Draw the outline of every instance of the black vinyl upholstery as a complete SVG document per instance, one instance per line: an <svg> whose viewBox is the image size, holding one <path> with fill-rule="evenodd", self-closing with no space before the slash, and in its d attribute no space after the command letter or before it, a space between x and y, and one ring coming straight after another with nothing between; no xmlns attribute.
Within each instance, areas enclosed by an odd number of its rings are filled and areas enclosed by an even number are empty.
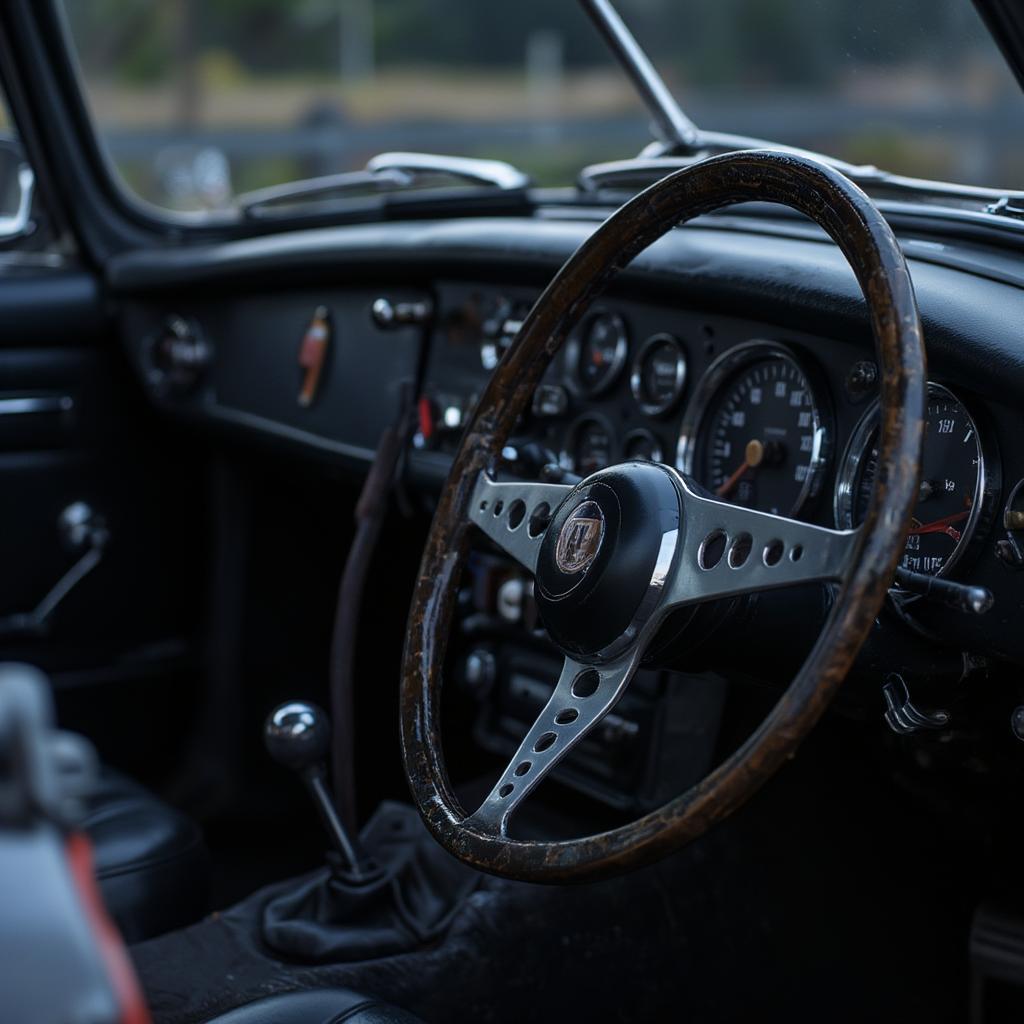
<svg viewBox="0 0 1024 1024"><path fill-rule="evenodd" d="M418 1018L402 1009L356 993L346 989L330 988L300 991L272 996L235 1009L212 1020L208 1024L344 1024L423 1024Z"/></svg>
<svg viewBox="0 0 1024 1024"><path fill-rule="evenodd" d="M108 910L126 942L136 942L194 922L207 911L209 862L199 825L133 781L110 771L104 771L97 787L88 800L87 812L80 825L89 837L93 847L96 875Z"/></svg>

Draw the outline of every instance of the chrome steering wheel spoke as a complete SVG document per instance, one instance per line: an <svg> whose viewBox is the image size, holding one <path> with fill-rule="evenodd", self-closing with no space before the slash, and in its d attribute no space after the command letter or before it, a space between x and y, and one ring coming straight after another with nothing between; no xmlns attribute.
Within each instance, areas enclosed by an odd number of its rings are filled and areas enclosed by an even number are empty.
<svg viewBox="0 0 1024 1024"><path fill-rule="evenodd" d="M486 471L481 470L471 499L470 520L494 542L529 571L535 573L540 546L546 529L555 511L572 489L571 485L531 482L494 482Z"/></svg>
<svg viewBox="0 0 1024 1024"><path fill-rule="evenodd" d="M465 819L463 825L483 832L505 837L509 819L523 801L547 775L604 717L616 704L631 679L639 660L639 650L635 647L629 656L611 664L587 665L567 657L553 693L489 795L475 812Z"/></svg>
<svg viewBox="0 0 1024 1024"><path fill-rule="evenodd" d="M664 607L674 607L811 582L839 581L848 572L860 530L835 530L707 498L694 492L683 480L683 518L686 525L684 544L667 589Z"/></svg>

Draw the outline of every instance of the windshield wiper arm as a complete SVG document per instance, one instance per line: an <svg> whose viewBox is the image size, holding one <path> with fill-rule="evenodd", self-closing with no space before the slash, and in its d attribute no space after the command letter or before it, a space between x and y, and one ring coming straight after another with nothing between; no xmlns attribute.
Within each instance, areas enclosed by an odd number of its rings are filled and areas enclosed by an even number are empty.
<svg viewBox="0 0 1024 1024"><path fill-rule="evenodd" d="M414 180L421 177L448 177L474 184L490 186L504 190L526 189L532 183L529 176L505 161L413 152L386 152L373 157L366 165L366 171L377 174L386 173L406 174Z"/></svg>
<svg viewBox="0 0 1024 1024"><path fill-rule="evenodd" d="M581 177L584 190L592 190L601 178L617 176L620 180L649 169L643 165L648 158L708 156L740 149L774 149L809 156L831 165L857 181L872 181L884 173L872 166L855 166L822 154L749 137L701 130L684 112L647 55L612 4L611 0L579 0L583 7L635 86L652 117L658 144L646 148L639 159L598 165L585 169Z"/></svg>
<svg viewBox="0 0 1024 1024"><path fill-rule="evenodd" d="M672 152L684 154L699 152L703 147L702 133L693 121L685 114L645 52L609 0L580 0L582 6L632 81L652 116L659 141L666 145Z"/></svg>
<svg viewBox="0 0 1024 1024"><path fill-rule="evenodd" d="M244 193L236 198L236 204L244 216L258 217L266 211L307 201L325 200L354 193L387 193L423 186L428 182L446 180L508 191L524 190L530 186L531 178L510 164L500 161L413 152L386 152L373 157L363 170L314 177Z"/></svg>

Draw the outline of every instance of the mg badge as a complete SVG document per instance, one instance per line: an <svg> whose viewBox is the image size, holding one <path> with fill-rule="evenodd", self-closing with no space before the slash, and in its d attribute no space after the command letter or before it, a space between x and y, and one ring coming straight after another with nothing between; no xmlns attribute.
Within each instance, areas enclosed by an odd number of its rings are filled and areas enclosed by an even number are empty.
<svg viewBox="0 0 1024 1024"><path fill-rule="evenodd" d="M568 574L575 574L586 570L594 560L601 546L605 529L605 520L603 512L596 502L588 500L579 505L564 523L558 536L555 554L556 565L561 572Z"/></svg>

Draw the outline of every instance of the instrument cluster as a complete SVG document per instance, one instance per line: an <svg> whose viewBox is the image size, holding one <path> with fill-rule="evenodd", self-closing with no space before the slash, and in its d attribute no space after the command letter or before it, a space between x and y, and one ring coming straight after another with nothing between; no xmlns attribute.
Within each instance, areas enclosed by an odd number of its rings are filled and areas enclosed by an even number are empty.
<svg viewBox="0 0 1024 1024"><path fill-rule="evenodd" d="M704 318L629 302L606 302L589 311L567 340L535 394L532 410L509 445L510 459L522 458L522 473L555 461L565 473L583 477L617 462L640 459L669 463L724 501L845 530L863 522L876 474L878 425L877 370L860 345L805 338L797 332L769 335L738 320L709 322ZM964 568L995 517L1001 477L997 444L981 409L953 385L929 383L922 481L901 567L912 573L934 577L955 576ZM515 336L537 295L528 291L496 292L462 285L441 328L448 357L430 386L443 402L436 415L437 431L450 430L450 449L487 377ZM459 384L458 367L473 385Z"/></svg>
<svg viewBox="0 0 1024 1024"><path fill-rule="evenodd" d="M683 409L673 447L666 446L650 427L634 427L619 437L609 417L600 411L589 410L568 426L561 464L582 477L617 461L638 458L669 462L721 500L784 516L815 518L812 507L832 478L832 513L824 524L848 530L864 521L877 467L878 401L870 401L841 449L837 447L833 398L824 373L813 357L778 340L752 338L729 347L707 363L684 404L688 371L686 343L674 333L656 332L632 347L626 317L612 310L599 310L587 318L568 343L565 365L569 388L588 398L609 394L628 368L629 390L641 414L654 420ZM981 526L991 521L1000 476L994 441L970 412L966 400L943 384L929 383L922 482L901 566L910 572L939 577L951 574L972 548Z"/></svg>

